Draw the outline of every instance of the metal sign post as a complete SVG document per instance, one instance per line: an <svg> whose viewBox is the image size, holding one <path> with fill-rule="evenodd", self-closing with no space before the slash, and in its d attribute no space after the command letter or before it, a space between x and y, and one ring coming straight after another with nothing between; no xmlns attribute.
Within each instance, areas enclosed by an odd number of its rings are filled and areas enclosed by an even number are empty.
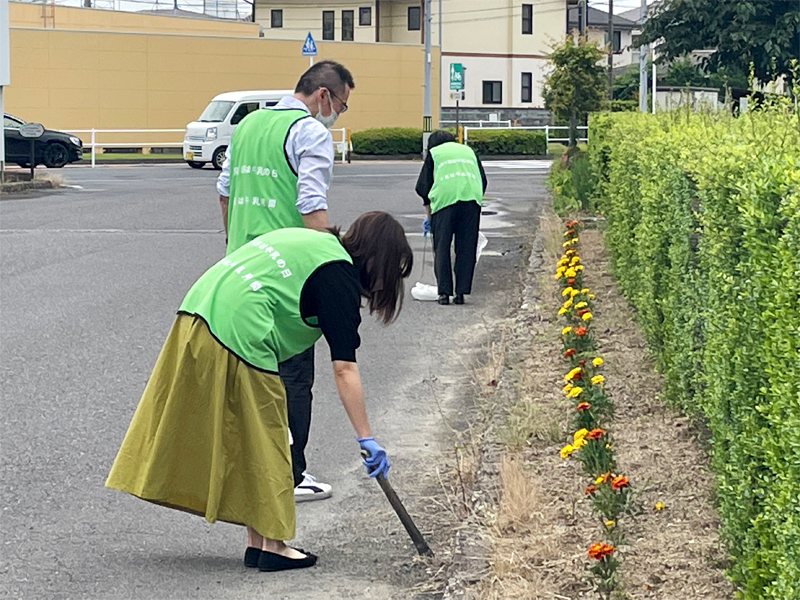
<svg viewBox="0 0 800 600"><path fill-rule="evenodd" d="M451 99L456 99L456 135L460 142L459 130L460 120L460 101L464 99L464 69L462 63L451 63L450 68L450 81Z"/></svg>
<svg viewBox="0 0 800 600"><path fill-rule="evenodd" d="M35 156L35 141L43 135L45 130L44 126L39 123L26 123L18 130L22 138L30 139L30 157L31 181L34 181L34 173L36 165Z"/></svg>
<svg viewBox="0 0 800 600"><path fill-rule="evenodd" d="M317 48L314 39L309 31L302 47L302 56L309 56L309 67L313 66L314 58L317 54Z"/></svg>
<svg viewBox="0 0 800 600"><path fill-rule="evenodd" d="M4 115L3 87L10 84L10 63L9 50L10 46L9 39L8 0L0 0L0 115ZM4 183L5 153L5 143L4 126L0 138L0 183Z"/></svg>

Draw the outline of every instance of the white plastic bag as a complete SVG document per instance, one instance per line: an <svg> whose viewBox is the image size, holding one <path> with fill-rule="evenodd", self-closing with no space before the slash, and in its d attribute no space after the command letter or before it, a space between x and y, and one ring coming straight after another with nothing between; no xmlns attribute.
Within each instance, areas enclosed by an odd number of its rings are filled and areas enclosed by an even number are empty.
<svg viewBox="0 0 800 600"><path fill-rule="evenodd" d="M430 285L419 282L416 282L410 293L414 299L421 301L434 301L438 299L438 287L435 285Z"/></svg>
<svg viewBox="0 0 800 600"><path fill-rule="evenodd" d="M482 252L488 244L488 239L483 233L479 231L478 238L476 253L476 264L479 260Z"/></svg>

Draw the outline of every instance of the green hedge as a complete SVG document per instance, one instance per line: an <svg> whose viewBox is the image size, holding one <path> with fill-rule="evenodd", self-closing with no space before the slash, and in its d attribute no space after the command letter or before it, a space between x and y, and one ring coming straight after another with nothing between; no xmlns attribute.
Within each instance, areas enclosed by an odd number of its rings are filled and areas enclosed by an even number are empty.
<svg viewBox="0 0 800 600"><path fill-rule="evenodd" d="M420 155L422 151L422 130L414 128L391 127L370 129L352 133L351 137L354 153L370 155L392 155L413 154Z"/></svg>
<svg viewBox="0 0 800 600"><path fill-rule="evenodd" d="M636 309L638 319L664 376L667 396L686 411L705 419L712 433L712 466L717 476L717 494L725 541L731 558L729 573L744 599L800 600L800 124L788 105L742 116L669 114L654 116L635 113L597 114L590 120L589 160L597 180L595 198L608 223L606 237L619 286Z"/></svg>
<svg viewBox="0 0 800 600"><path fill-rule="evenodd" d="M544 132L533 130L526 130L496 129L486 128L480 130L470 129L468 135L468 145L473 148L479 156L498 155L524 155L543 156L547 154L547 142Z"/></svg>
<svg viewBox="0 0 800 600"><path fill-rule="evenodd" d="M579 211L590 211L594 209L593 202L593 195L596 184L594 175L586 152L577 149L569 151L559 159L553 161L547 179L547 183L553 194L554 204L554 210L560 215L564 216Z"/></svg>

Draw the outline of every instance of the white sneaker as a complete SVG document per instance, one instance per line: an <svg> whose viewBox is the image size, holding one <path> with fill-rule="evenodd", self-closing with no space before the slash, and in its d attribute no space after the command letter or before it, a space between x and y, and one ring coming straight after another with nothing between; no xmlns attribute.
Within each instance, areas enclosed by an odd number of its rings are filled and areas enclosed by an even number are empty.
<svg viewBox="0 0 800 600"><path fill-rule="evenodd" d="M298 486L294 488L294 497L296 502L303 502L319 500L329 498L332 494L332 486L318 481L311 475L304 471L304 480Z"/></svg>

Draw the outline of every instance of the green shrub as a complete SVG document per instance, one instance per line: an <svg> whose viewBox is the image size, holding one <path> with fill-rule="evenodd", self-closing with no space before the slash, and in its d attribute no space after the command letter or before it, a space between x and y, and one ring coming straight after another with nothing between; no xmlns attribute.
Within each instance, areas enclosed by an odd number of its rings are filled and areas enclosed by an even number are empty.
<svg viewBox="0 0 800 600"><path fill-rule="evenodd" d="M543 156L547 154L547 144L544 132L535 130L493 129L487 128L478 130L470 129L468 135L468 144L479 156L500 155L524 155Z"/></svg>
<svg viewBox="0 0 800 600"><path fill-rule="evenodd" d="M589 158L585 152L576 149L568 151L566 160L562 159L554 161L550 169L547 182L549 187L553 194L554 204L554 210L561 216L580 211L590 211L594 209L593 199L595 184L595 178L589 162Z"/></svg>
<svg viewBox="0 0 800 600"><path fill-rule="evenodd" d="M370 155L394 155L413 154L420 155L422 151L422 130L414 128L395 127L369 129L353 133L351 137L354 153Z"/></svg>
<svg viewBox="0 0 800 600"><path fill-rule="evenodd" d="M614 112L622 112L639 111L639 100L629 100L615 99L613 100L606 100L603 106L603 110Z"/></svg>
<svg viewBox="0 0 800 600"><path fill-rule="evenodd" d="M731 560L729 574L745 599L800 600L800 274L800 129L797 115L781 106L735 118L725 114L713 115L610 113L592 116L589 160L597 179L595 197L607 220L606 240L612 255L612 267L622 290L633 306L664 379L666 398L707 422L712 434L712 466L717 476L717 494L723 534Z"/></svg>

